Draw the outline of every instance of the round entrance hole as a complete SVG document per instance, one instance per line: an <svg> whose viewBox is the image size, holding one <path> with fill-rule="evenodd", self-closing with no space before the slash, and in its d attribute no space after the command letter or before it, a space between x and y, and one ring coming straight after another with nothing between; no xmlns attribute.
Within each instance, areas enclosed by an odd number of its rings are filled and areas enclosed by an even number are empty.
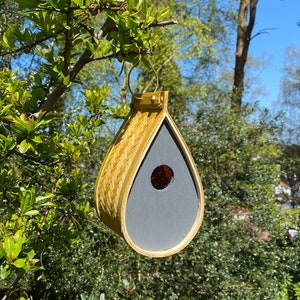
<svg viewBox="0 0 300 300"><path fill-rule="evenodd" d="M174 175L173 171L169 166L165 165L160 165L154 169L151 175L151 183L154 188L158 190L160 190L164 189L172 182Z"/></svg>

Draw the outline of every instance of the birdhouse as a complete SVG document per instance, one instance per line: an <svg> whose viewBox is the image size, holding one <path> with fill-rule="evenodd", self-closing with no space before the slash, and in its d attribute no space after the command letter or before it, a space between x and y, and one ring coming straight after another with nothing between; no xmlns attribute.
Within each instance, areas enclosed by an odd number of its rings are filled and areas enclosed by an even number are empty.
<svg viewBox="0 0 300 300"><path fill-rule="evenodd" d="M200 177L192 157L184 140L167 110L168 92L164 91L132 95L131 111L121 127L106 156L101 166L95 186L95 201L97 212L105 224L122 236L133 249L143 255L154 257L163 257L175 254L187 246L194 237L202 223L204 208L204 196Z"/></svg>

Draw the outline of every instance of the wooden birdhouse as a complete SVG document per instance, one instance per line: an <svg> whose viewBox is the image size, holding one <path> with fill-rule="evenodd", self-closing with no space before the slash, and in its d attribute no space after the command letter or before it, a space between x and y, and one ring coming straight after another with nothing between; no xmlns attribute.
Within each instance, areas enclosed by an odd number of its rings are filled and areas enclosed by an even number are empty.
<svg viewBox="0 0 300 300"><path fill-rule="evenodd" d="M204 199L203 190L200 178L192 157L184 140L167 110L168 92L161 91L152 93L136 94L132 96L131 111L121 127L101 166L95 186L95 201L98 214L105 224L122 236L131 247L141 254L152 257L163 257L175 254L187 246L197 232L202 223L204 208Z"/></svg>

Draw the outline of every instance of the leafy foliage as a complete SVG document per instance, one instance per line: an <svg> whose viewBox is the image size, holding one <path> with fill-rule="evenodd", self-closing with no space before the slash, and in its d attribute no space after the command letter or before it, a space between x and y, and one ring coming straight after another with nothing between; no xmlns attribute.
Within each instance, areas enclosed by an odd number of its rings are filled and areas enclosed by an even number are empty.
<svg viewBox="0 0 300 300"><path fill-rule="evenodd" d="M45 119L33 121L27 119L23 110L26 99L30 98L30 93L25 90L27 84L14 78L14 74L4 69L1 73L1 100L3 104L1 115L1 194L1 204L0 208L1 220L1 279L10 282L21 278L26 272L44 269L41 257L48 244L65 245L72 244L76 239L76 233L79 228L80 220L90 213L89 203L77 204L70 202L71 198L83 193L86 185L81 179L82 175L78 167L72 166L70 162L78 162L86 147L85 143L67 141L60 132L49 136L48 125L51 119Z"/></svg>

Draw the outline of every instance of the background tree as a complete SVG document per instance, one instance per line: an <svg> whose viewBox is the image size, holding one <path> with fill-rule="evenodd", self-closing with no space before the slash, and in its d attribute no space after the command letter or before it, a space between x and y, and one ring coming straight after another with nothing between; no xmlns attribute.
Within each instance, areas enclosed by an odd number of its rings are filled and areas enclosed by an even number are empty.
<svg viewBox="0 0 300 300"><path fill-rule="evenodd" d="M252 37L252 31L254 27L256 15L256 11L258 0L241 0L239 6L238 18L237 25L237 33L236 52L235 56L234 79L233 83L232 106L233 109L238 111L241 109L242 101L244 90L245 70L245 66L247 61L249 48Z"/></svg>
<svg viewBox="0 0 300 300"><path fill-rule="evenodd" d="M280 96L278 110L284 112L283 119L286 125L281 135L281 138L284 143L291 144L299 144L300 140L299 131L299 125L298 118L300 111L300 50L293 48L289 48L286 52L286 57L285 61L284 74L281 81L281 92Z"/></svg>

